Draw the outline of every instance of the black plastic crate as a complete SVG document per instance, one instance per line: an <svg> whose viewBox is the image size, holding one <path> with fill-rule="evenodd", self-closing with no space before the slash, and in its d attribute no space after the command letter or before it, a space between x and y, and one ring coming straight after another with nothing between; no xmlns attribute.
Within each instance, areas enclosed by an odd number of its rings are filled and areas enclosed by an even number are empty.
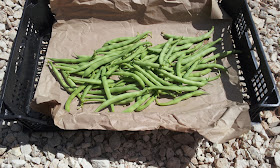
<svg viewBox="0 0 280 168"><path fill-rule="evenodd" d="M0 104L0 118L7 120L18 121L28 128L35 131L50 130L58 129L54 124L52 118L31 110L30 103L33 98L39 80L48 46L51 36L52 26L55 20L48 6L49 2L45 0L27 0L23 12L17 35L15 39L3 83ZM250 116L252 121L260 121L259 112L263 110L270 110L274 109L280 105L279 100L279 95L265 56L259 37L251 16L246 0L237 0L233 1L223 0L219 2L221 6L233 19L231 31L233 43L236 49L242 50L242 54L238 54L238 65L242 76L244 80L240 80L248 97L247 101L250 106ZM252 40L249 39L251 33Z"/></svg>

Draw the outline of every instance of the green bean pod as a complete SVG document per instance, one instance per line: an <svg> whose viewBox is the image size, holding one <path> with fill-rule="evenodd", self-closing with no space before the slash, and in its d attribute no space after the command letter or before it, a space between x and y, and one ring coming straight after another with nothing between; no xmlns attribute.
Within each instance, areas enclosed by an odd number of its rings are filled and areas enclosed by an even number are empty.
<svg viewBox="0 0 280 168"><path fill-rule="evenodd" d="M190 93L185 94L185 95L178 97L168 102L162 103L158 103L160 102L156 101L157 105L164 106L173 105L178 103L182 101L183 100L189 99L191 97L195 96L199 96L204 94L207 93L201 90L198 90Z"/></svg>
<svg viewBox="0 0 280 168"><path fill-rule="evenodd" d="M155 95L153 95L145 104L140 106L135 109L136 113L137 112L141 111L147 108L150 104L156 100L157 96Z"/></svg>
<svg viewBox="0 0 280 168"><path fill-rule="evenodd" d="M132 105L123 111L125 113L132 112L147 100L151 95L152 94L147 94L143 96L142 97L142 98L138 100L136 101L138 102L136 102Z"/></svg>
<svg viewBox="0 0 280 168"><path fill-rule="evenodd" d="M115 104L113 103L126 99L131 97L135 97L140 96L146 93L147 91L145 88L144 90L138 91L136 92L126 93L112 97L112 98L107 100L100 105L95 111L96 112L98 112L104 108L111 104Z"/></svg>

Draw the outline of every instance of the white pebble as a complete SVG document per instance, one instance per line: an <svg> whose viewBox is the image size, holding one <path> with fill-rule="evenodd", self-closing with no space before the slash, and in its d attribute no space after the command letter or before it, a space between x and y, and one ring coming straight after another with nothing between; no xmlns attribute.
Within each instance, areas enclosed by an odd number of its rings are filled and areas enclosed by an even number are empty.
<svg viewBox="0 0 280 168"><path fill-rule="evenodd" d="M4 32L6 29L5 24L1 23L0 24L0 32Z"/></svg>

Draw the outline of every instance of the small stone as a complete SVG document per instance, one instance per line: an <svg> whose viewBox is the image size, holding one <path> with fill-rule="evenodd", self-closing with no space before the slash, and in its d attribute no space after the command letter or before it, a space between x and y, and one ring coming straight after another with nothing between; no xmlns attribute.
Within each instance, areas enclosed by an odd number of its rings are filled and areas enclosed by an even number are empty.
<svg viewBox="0 0 280 168"><path fill-rule="evenodd" d="M268 8L267 13L272 15L276 17L280 17L280 11L278 11L274 8L270 9L269 10Z"/></svg>
<svg viewBox="0 0 280 168"><path fill-rule="evenodd" d="M174 156L174 150L173 152L172 148L167 148L166 153L166 158L168 159Z"/></svg>
<svg viewBox="0 0 280 168"><path fill-rule="evenodd" d="M80 163L83 168L94 168L92 166L86 159L82 158L78 158L78 162Z"/></svg>
<svg viewBox="0 0 280 168"><path fill-rule="evenodd" d="M88 150L89 154L92 158L98 157L102 154L101 147L100 146L96 146L93 148Z"/></svg>
<svg viewBox="0 0 280 168"><path fill-rule="evenodd" d="M58 164L58 168L69 168L67 160L61 160Z"/></svg>
<svg viewBox="0 0 280 168"><path fill-rule="evenodd" d="M72 168L77 168L75 167L80 168L80 166L77 160L76 161L73 157L69 157L68 160L68 165Z"/></svg>
<svg viewBox="0 0 280 168"><path fill-rule="evenodd" d="M5 23L7 19L7 15L4 11L0 11L0 23Z"/></svg>
<svg viewBox="0 0 280 168"><path fill-rule="evenodd" d="M5 24L1 23L0 24L0 32L4 32L6 29L6 28Z"/></svg>
<svg viewBox="0 0 280 168"><path fill-rule="evenodd" d="M116 133L112 135L109 140L109 144L113 151L114 150L115 150L119 148L121 144L120 138L119 134Z"/></svg>
<svg viewBox="0 0 280 168"><path fill-rule="evenodd" d="M269 118L268 117L267 121L269 125L269 127L273 127L277 126L280 122L280 120L277 118L279 117L273 116Z"/></svg>
<svg viewBox="0 0 280 168"><path fill-rule="evenodd" d="M229 167L229 163L227 159L225 158L217 158L219 159L215 160L215 167L218 168L222 168Z"/></svg>
<svg viewBox="0 0 280 168"><path fill-rule="evenodd" d="M179 158L173 157L169 159L168 160L166 164L166 167L169 168L180 168L181 164L180 166L180 160L178 159Z"/></svg>
<svg viewBox="0 0 280 168"><path fill-rule="evenodd" d="M277 52L273 52L275 53L272 53L271 57L271 61L276 62L278 57L278 56Z"/></svg>
<svg viewBox="0 0 280 168"><path fill-rule="evenodd" d="M22 155L20 148L21 147L15 147L10 150L11 152L10 153L15 156L19 156Z"/></svg>
<svg viewBox="0 0 280 168"><path fill-rule="evenodd" d="M234 167L237 168L245 168L249 167L249 164L246 160L242 159L236 159Z"/></svg>
<svg viewBox="0 0 280 168"><path fill-rule="evenodd" d="M274 161L276 165L276 166L280 167L280 151L279 151L275 153L274 157Z"/></svg>
<svg viewBox="0 0 280 168"><path fill-rule="evenodd" d="M149 135L144 135L143 138L144 141L147 142L151 139L150 138Z"/></svg>
<svg viewBox="0 0 280 168"><path fill-rule="evenodd" d="M204 162L205 161L205 157L201 155L197 156L197 158L200 162Z"/></svg>
<svg viewBox="0 0 280 168"><path fill-rule="evenodd" d="M83 149L88 148L91 146L91 143L82 143L82 145L81 145Z"/></svg>
<svg viewBox="0 0 280 168"><path fill-rule="evenodd" d="M265 110L264 115L263 117L268 119L268 118L272 117L272 112L270 111L266 111Z"/></svg>
<svg viewBox="0 0 280 168"><path fill-rule="evenodd" d="M25 154L24 157L26 161L31 161L31 157L32 158L30 155Z"/></svg>
<svg viewBox="0 0 280 168"><path fill-rule="evenodd" d="M268 149L270 148L266 149L265 154L267 157L274 157L276 150L274 149Z"/></svg>
<svg viewBox="0 0 280 168"><path fill-rule="evenodd" d="M145 157L150 155L151 153L151 151L147 149L144 149L139 152L143 155L141 156L144 156Z"/></svg>
<svg viewBox="0 0 280 168"><path fill-rule="evenodd" d="M213 144L213 150L219 154L223 152L223 145L221 144Z"/></svg>
<svg viewBox="0 0 280 168"><path fill-rule="evenodd" d="M97 159L92 159L91 162L93 167L96 168L110 168L110 161L106 159L99 158Z"/></svg>
<svg viewBox="0 0 280 168"><path fill-rule="evenodd" d="M32 151L31 145L27 144L25 145L21 145L20 147L22 154L30 155Z"/></svg>
<svg viewBox="0 0 280 168"><path fill-rule="evenodd" d="M0 41L0 49L2 49L7 48L7 44L3 41Z"/></svg>
<svg viewBox="0 0 280 168"><path fill-rule="evenodd" d="M32 149L31 156L36 157L40 155L40 151L36 145L32 145Z"/></svg>
<svg viewBox="0 0 280 168"><path fill-rule="evenodd" d="M175 136L174 134L173 139L182 144L185 144L186 145L194 143L194 138L189 134L185 133L181 133L176 135Z"/></svg>
<svg viewBox="0 0 280 168"><path fill-rule="evenodd" d="M75 153L75 155L80 156L84 156L85 152L84 149L77 149Z"/></svg>
<svg viewBox="0 0 280 168"><path fill-rule="evenodd" d="M280 134L280 126L275 126L277 127L270 128L266 130L268 135L271 136L275 136L279 134Z"/></svg>
<svg viewBox="0 0 280 168"><path fill-rule="evenodd" d="M9 164L2 163L1 166L1 168L12 168L12 166L13 165Z"/></svg>
<svg viewBox="0 0 280 168"><path fill-rule="evenodd" d="M62 153L58 152L56 155L56 158L60 160L64 159L65 155Z"/></svg>
<svg viewBox="0 0 280 168"><path fill-rule="evenodd" d="M213 163L215 159L213 158L215 157L206 157L204 162L208 164L211 163Z"/></svg>
<svg viewBox="0 0 280 168"><path fill-rule="evenodd" d="M266 19L267 15L268 15L266 11L262 10L261 10L259 14L259 18L264 19Z"/></svg>
<svg viewBox="0 0 280 168"><path fill-rule="evenodd" d="M50 139L48 139L48 144L53 147L59 146L61 143L61 138L59 134L55 134L57 135L54 135L54 137Z"/></svg>
<svg viewBox="0 0 280 168"><path fill-rule="evenodd" d="M41 162L41 158L39 157L34 157L30 159L32 160L31 161L36 164L40 164Z"/></svg>
<svg viewBox="0 0 280 168"><path fill-rule="evenodd" d="M256 134L254 137L253 141L253 145L258 148L260 148L264 142L264 141L261 137L260 135Z"/></svg>
<svg viewBox="0 0 280 168"><path fill-rule="evenodd" d="M59 160L57 159L53 159L53 160L50 165L51 168L58 168Z"/></svg>
<svg viewBox="0 0 280 168"><path fill-rule="evenodd" d="M22 10L17 10L19 11L15 11L13 17L17 19L20 19L22 15Z"/></svg>
<svg viewBox="0 0 280 168"><path fill-rule="evenodd" d="M104 134L99 134L101 135L97 135L93 138L95 141L96 142L103 142L104 138Z"/></svg>
<svg viewBox="0 0 280 168"><path fill-rule="evenodd" d="M181 147L186 157L187 156L191 158L195 155L195 150L192 148L186 145L182 145Z"/></svg>
<svg viewBox="0 0 280 168"><path fill-rule="evenodd" d="M0 156L4 154L6 152L7 148L7 147L0 145Z"/></svg>
<svg viewBox="0 0 280 168"><path fill-rule="evenodd" d="M166 155L166 148L160 148L159 153L160 156L163 157Z"/></svg>
<svg viewBox="0 0 280 168"><path fill-rule="evenodd" d="M248 151L253 159L260 160L262 159L262 157L258 149L252 146L248 148Z"/></svg>
<svg viewBox="0 0 280 168"><path fill-rule="evenodd" d="M198 163L197 159L194 157L191 158L191 163L193 163L195 165L199 164Z"/></svg>
<svg viewBox="0 0 280 168"><path fill-rule="evenodd" d="M22 160L12 160L12 163L11 161L13 168L20 168L26 164L26 161Z"/></svg>
<svg viewBox="0 0 280 168"><path fill-rule="evenodd" d="M252 167L259 167L259 164L257 160L249 160L249 165Z"/></svg>

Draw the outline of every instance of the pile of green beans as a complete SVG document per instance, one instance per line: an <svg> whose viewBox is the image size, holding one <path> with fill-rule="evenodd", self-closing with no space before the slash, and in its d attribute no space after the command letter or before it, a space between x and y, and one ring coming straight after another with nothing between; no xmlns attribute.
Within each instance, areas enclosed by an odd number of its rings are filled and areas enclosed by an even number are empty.
<svg viewBox="0 0 280 168"><path fill-rule="evenodd" d="M65 59L49 58L48 64L53 74L63 89L70 94L65 104L65 110L69 112L72 100L76 97L79 99L81 106L86 103L102 103L93 111L98 112L105 108L109 107L109 111L115 112L115 105L131 105L122 112L142 111L155 101L158 106L172 105L195 96L206 94L206 92L199 88L220 77L220 70L226 71L225 67L215 62L217 60L240 51L227 51L213 55L209 55L216 50L215 44L221 41L220 38L212 42L207 41L213 35L214 27L208 32L198 37L188 37L176 36L162 33L162 35L167 41L152 47L152 42L144 41L146 37L150 36L151 32L146 32L133 37L121 37L108 41L100 48L94 51L93 56L78 55L73 59ZM163 103L157 100L163 97L172 98L172 100ZM209 77L209 73L213 71L219 74L213 77Z"/></svg>

